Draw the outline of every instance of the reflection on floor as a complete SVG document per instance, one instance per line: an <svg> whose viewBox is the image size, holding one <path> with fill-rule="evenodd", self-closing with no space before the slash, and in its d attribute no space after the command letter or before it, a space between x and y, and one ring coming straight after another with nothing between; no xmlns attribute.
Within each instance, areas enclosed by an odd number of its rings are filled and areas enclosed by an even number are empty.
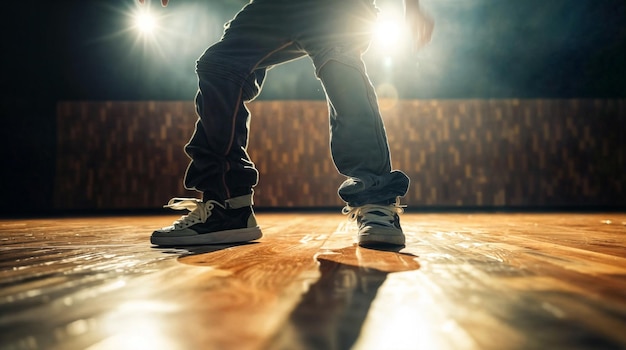
<svg viewBox="0 0 626 350"><path fill-rule="evenodd" d="M167 225L176 217L162 216L0 220L0 349L452 349L626 349L626 222L626 214L403 214L402 221L408 244L400 249L365 249L353 244L354 225L337 213L264 213L257 215L265 236L254 243L160 249L149 246L148 237L153 228Z"/></svg>

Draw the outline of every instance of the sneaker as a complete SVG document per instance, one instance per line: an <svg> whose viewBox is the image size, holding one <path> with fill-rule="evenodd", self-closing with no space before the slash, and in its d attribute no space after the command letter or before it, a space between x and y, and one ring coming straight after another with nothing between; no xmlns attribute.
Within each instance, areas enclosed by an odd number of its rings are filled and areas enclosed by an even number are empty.
<svg viewBox="0 0 626 350"><path fill-rule="evenodd" d="M350 220L356 220L358 227L358 244L362 246L381 245L396 245L401 246L405 244L405 237L400 225L399 214L403 213L403 209L397 201L395 204L387 205L379 205L369 204L358 207L353 207L347 206L343 208L342 213L347 215Z"/></svg>
<svg viewBox="0 0 626 350"><path fill-rule="evenodd" d="M152 244L163 246L220 244L252 241L261 238L262 234L257 222L251 205L247 205L237 208L232 208L232 202L226 201L225 205L213 200L205 202L199 199L181 198L173 198L164 207L179 210L185 209L191 211L186 215L184 215L170 226L162 228L153 232L150 240Z"/></svg>

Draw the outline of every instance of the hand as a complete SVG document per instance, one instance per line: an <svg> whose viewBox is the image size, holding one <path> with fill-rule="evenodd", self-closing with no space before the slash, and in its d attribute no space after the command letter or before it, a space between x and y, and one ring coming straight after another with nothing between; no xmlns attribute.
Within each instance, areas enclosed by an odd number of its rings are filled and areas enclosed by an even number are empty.
<svg viewBox="0 0 626 350"><path fill-rule="evenodd" d="M405 17L412 39L415 50L421 49L428 44L431 40L434 27L434 20L425 12L421 8L417 3L417 1L413 2L405 0Z"/></svg>
<svg viewBox="0 0 626 350"><path fill-rule="evenodd" d="M166 7L169 1L170 0L161 0L162 6L165 7ZM146 0L139 0L139 3L143 5L145 1Z"/></svg>

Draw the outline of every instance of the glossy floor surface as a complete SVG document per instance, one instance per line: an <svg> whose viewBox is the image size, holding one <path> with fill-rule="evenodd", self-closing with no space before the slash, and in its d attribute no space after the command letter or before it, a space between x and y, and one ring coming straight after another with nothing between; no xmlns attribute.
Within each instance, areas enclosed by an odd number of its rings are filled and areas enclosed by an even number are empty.
<svg viewBox="0 0 626 350"><path fill-rule="evenodd" d="M262 213L257 217L265 235L258 243L158 249L147 243L152 229L167 225L177 217L163 216L0 220L0 349L433 349L626 349L626 214L403 214L402 219L408 242L402 249L375 250L357 247L353 242L354 226L338 213Z"/></svg>

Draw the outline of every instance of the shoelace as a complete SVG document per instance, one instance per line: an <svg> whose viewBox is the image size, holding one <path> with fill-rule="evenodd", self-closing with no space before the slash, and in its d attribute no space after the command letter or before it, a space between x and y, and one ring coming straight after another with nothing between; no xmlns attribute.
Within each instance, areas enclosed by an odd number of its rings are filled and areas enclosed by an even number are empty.
<svg viewBox="0 0 626 350"><path fill-rule="evenodd" d="M211 200L205 203L198 199L192 198L172 198L164 208L170 208L176 210L189 210L190 212L186 215L181 216L179 220L174 221L173 226L176 228L184 228L200 222L205 222L211 214L211 210L217 205L223 208L225 208L217 202Z"/></svg>
<svg viewBox="0 0 626 350"><path fill-rule="evenodd" d="M383 225L389 225L394 223L394 214L402 214L404 211L403 207L397 201L396 203L388 206L368 204L358 207L351 207L347 205L341 210L344 215L348 215L348 219L351 221L355 221L359 217L364 217L363 223L375 223ZM374 214L374 212L382 213L384 215Z"/></svg>

